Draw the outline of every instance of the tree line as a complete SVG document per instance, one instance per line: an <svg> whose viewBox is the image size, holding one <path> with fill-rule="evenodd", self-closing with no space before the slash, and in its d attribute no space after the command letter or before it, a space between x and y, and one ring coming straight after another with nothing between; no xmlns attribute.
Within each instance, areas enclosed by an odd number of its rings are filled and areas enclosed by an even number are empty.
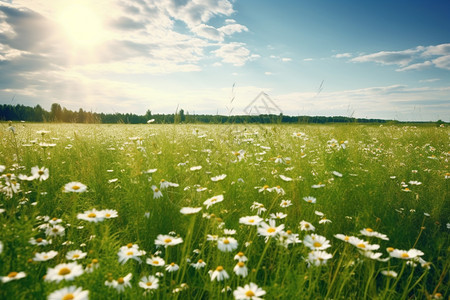
<svg viewBox="0 0 450 300"><path fill-rule="evenodd" d="M80 108L78 111L69 110L57 103L53 103L49 112L39 105L32 107L18 104L16 105L4 104L0 105L0 121L7 121L48 122L83 123L117 123L134 124L157 123L163 124L178 123L212 123L216 124L227 123L318 123L386 123L388 120L376 119L368 119L338 116L289 116L281 114L277 115L272 114L260 115L234 115L228 116L220 115L190 114L181 109L172 114L154 114L148 109L145 114L140 115L129 113L115 113L109 114L86 111Z"/></svg>

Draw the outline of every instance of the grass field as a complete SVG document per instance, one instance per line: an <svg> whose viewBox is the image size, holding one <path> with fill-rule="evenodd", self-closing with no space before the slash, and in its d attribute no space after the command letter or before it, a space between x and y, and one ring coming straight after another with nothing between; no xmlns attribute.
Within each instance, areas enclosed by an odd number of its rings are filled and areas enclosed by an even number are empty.
<svg viewBox="0 0 450 300"><path fill-rule="evenodd" d="M386 125L238 125L102 125L17 123L12 128L3 123L0 151L0 224L0 299L166 299L390 299L449 299L450 170L450 131L447 127Z"/></svg>

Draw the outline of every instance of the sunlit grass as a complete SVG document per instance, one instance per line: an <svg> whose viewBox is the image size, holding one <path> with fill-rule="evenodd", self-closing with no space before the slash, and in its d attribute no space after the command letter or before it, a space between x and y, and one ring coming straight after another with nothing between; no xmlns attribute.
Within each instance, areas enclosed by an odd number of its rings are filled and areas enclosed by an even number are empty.
<svg viewBox="0 0 450 300"><path fill-rule="evenodd" d="M321 125L276 126L240 125L127 125L30 124L25 123L1 130L0 165L1 176L0 212L2 250L0 254L0 299L46 299L51 293L87 295L92 299L137 299L142 298L217 299L243 296L271 299L418 299L448 296L449 240L449 129L429 126ZM69 262L81 267L80 274L55 267L70 269ZM245 217L251 217L258 225L252 226ZM47 168L50 174L46 179L43 173ZM72 285L72 290L61 290Z"/></svg>

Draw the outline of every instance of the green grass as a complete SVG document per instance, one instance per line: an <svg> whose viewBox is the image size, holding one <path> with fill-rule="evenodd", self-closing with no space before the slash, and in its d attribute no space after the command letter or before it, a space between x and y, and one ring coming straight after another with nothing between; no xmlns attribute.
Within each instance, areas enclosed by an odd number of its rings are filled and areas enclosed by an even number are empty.
<svg viewBox="0 0 450 300"><path fill-rule="evenodd" d="M88 290L91 299L231 299L236 288L254 282L266 292L265 299L426 299L441 295L446 299L449 295L449 227L450 220L449 173L449 129L431 126L325 125L247 125L118 125L32 124L15 124L15 135L9 129L1 130L0 165L6 166L0 181L3 192L8 182L7 174L27 174L35 166L49 168L50 177L44 181L17 180L22 188L10 198L6 193L0 193L0 215L2 251L0 255L0 277L23 270L27 277L0 284L0 299L46 299L53 291L72 285ZM299 241L312 232L300 231L299 224L303 219L316 227L315 233L325 237L332 244L325 252L334 255L322 266L309 266L306 260L311 250L301 243L281 246L276 238L265 239L257 233L257 227L238 223L241 217L256 215L256 211L250 208L254 202L262 203L266 209L260 216L265 219L278 212L287 214L286 218L276 221L276 225L284 224L284 230L297 234ZM428 267L406 265L407 260L395 258L382 262L365 257L352 245L333 237L339 233L360 238L378 246L383 258L389 257L388 247L406 250L413 248L421 250ZM97 258L99 267L91 273L86 272L72 281L50 282L43 280L49 269L68 261L66 253L78 249L88 254L76 263L85 267ZM207 240L208 235L226 236L223 229L235 229L238 248L230 252L218 251L217 242ZM93 209L116 209L119 217L94 223L78 219L77 214ZM147 253L141 257L142 263L132 259L123 264L118 261L119 248L131 242ZM38 227L45 223L43 216L61 219L66 233L58 237L48 237ZM145 263L156 251L168 263L175 262L181 269L172 273ZM183 239L183 243L167 248L154 246L157 235L171 232ZM138 284L142 276L153 275L161 271L158 289L146 294ZM105 285L106 281L124 276L132 273L131 286L121 293ZM243 278L234 274L235 256L240 250L247 256L248 277ZM86 193L64 193L63 186L72 181L81 182L89 188ZM221 265L231 277L223 282L211 281L208 271L215 269ZM154 199L152 185L159 186L161 179L180 185L162 190L163 197ZM42 262L32 261L34 254L51 250L59 252L55 258ZM359 235L364 227L386 234L389 241ZM225 200L206 208L203 201L221 193ZM30 237L51 239L52 243L45 246L30 245ZM185 216L179 212L182 207L202 207L202 212ZM283 188L285 195L274 192L257 192L264 185ZM207 263L205 268L196 270L189 264L201 259ZM322 212L332 223L320 224L316 211ZM314 204L303 201L305 196L314 196L318 201ZM384 276L381 271L396 271L397 278ZM221 174L227 174L225 180L214 182L211 178ZM292 206L280 207L281 200L292 200ZM235 152L245 150L245 157L239 161ZM306 136L294 137L293 132L303 132ZM41 147L42 142L56 144L50 147ZM283 181L279 175L290 177L293 181ZM192 166L202 166L201 170L191 171ZM51 132L43 134L36 133L44 129ZM158 169L153 173L144 173L150 169ZM325 184L320 188L312 188L318 184ZM198 187L207 188L199 193Z"/></svg>

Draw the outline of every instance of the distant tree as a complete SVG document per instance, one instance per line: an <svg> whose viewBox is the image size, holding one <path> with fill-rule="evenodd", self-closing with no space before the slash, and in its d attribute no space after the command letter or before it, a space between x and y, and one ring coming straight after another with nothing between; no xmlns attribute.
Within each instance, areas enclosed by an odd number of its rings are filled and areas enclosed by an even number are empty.
<svg viewBox="0 0 450 300"><path fill-rule="evenodd" d="M50 115L51 120L55 122L63 121L62 120L62 109L60 105L61 104L55 103L54 102L51 106Z"/></svg>

